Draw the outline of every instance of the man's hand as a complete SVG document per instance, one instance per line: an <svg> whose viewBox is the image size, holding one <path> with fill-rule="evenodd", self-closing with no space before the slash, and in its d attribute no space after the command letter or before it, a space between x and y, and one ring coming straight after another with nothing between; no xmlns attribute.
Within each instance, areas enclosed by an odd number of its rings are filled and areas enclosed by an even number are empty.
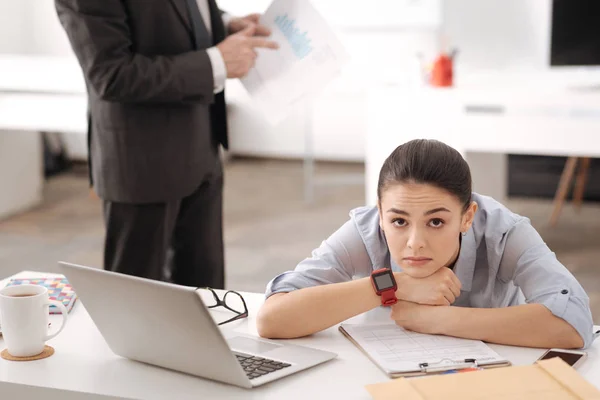
<svg viewBox="0 0 600 400"><path fill-rule="evenodd" d="M398 301L397 303L391 306L391 319L395 321L398 326L411 331L430 334L439 334L437 321L438 322L439 316L437 311L448 308L417 304L405 301Z"/></svg>
<svg viewBox="0 0 600 400"><path fill-rule="evenodd" d="M398 286L396 294L399 299L426 305L451 305L460 294L461 284L455 274L449 268L443 267L430 276L423 278L414 278L409 276L405 273L394 273Z"/></svg>
<svg viewBox="0 0 600 400"><path fill-rule="evenodd" d="M239 18L234 18L229 22L228 29L230 34L236 33L245 29L249 26L253 25L256 27L255 36L269 36L271 33L270 29L265 26L260 24L260 14L255 13Z"/></svg>
<svg viewBox="0 0 600 400"><path fill-rule="evenodd" d="M227 72L227 78L240 78L245 76L254 65L257 54L254 49L259 47L263 48L278 49L278 43L259 37L255 37L256 29L256 25L249 25L249 26L235 34L229 36L223 41L216 46L220 52L223 58Z"/></svg>

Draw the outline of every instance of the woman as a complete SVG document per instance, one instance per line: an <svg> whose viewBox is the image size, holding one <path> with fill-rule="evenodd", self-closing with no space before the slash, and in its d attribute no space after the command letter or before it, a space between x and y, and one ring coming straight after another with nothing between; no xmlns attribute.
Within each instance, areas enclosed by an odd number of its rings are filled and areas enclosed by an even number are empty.
<svg viewBox="0 0 600 400"><path fill-rule="evenodd" d="M476 339L502 344L546 348L580 348L589 346L593 339L593 327L588 296L573 276L558 260L526 218L515 214L493 199L472 192L470 171L467 163L455 149L435 140L414 140L398 147L388 158L381 169L378 184L378 203L376 207L363 207L352 210L348 221L297 267L274 278L267 287L267 298L258 315L257 326L260 336L274 338L293 338L312 334L381 305L381 297L376 294L371 279L371 271L390 267L397 284L396 303L391 306L391 317L399 326L418 332Z"/></svg>

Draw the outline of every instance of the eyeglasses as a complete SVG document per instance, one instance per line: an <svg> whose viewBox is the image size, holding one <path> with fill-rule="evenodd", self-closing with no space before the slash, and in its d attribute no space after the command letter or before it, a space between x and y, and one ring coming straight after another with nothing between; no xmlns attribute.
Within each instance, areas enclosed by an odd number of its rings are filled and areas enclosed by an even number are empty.
<svg viewBox="0 0 600 400"><path fill-rule="evenodd" d="M208 287L203 289L209 290L212 294L214 299L214 304L208 305L206 306L210 309L215 308L221 306L235 313L236 316L222 322L218 323L218 325L222 325L237 320L248 317L248 309L246 303L241 294L237 292L229 290L224 294L222 300L213 289Z"/></svg>

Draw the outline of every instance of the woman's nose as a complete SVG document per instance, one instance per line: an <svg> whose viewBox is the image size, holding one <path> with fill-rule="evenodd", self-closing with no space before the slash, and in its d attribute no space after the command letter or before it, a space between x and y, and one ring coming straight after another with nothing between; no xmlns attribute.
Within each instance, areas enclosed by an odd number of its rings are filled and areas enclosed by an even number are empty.
<svg viewBox="0 0 600 400"><path fill-rule="evenodd" d="M423 233L418 229L412 229L409 233L409 237L408 239L407 246L412 249L419 249L424 247L424 242Z"/></svg>

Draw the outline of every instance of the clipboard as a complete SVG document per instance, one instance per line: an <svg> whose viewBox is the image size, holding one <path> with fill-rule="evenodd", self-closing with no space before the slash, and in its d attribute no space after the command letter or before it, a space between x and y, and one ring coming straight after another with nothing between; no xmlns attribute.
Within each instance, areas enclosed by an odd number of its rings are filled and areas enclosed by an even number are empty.
<svg viewBox="0 0 600 400"><path fill-rule="evenodd" d="M507 360L498 360L481 362L474 358L453 359L449 358L442 358L436 361L426 361L420 362L414 370L398 372L387 369L369 352L365 350L349 332L344 327L341 323L338 330L348 339L380 369L391 378L410 377L433 375L472 370L499 368L511 366L511 362Z"/></svg>

